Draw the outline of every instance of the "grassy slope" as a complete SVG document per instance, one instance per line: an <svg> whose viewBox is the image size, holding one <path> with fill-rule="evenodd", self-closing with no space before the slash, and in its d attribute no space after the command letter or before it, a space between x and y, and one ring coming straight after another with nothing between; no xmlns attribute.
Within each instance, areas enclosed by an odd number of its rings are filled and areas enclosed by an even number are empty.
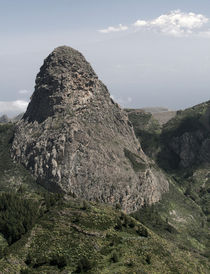
<svg viewBox="0 0 210 274"><path fill-rule="evenodd" d="M106 205L91 203L85 205L78 200L67 196L66 201L58 203L42 216L32 230L7 249L7 255L0 262L0 269L5 273L16 273L21 270L24 273L63 273L81 273L80 269L83 267L87 273L197 273L208 273L207 260L199 255L180 249L174 244L158 236L131 217L127 216L119 210L114 210L113 208Z"/></svg>

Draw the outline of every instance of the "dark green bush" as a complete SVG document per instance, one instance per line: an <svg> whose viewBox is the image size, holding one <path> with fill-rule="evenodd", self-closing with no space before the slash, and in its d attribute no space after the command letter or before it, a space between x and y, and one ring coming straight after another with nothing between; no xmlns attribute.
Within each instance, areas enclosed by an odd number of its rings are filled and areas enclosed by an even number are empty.
<svg viewBox="0 0 210 274"><path fill-rule="evenodd" d="M146 259L147 264L151 264L151 257L152 256L148 255L147 254Z"/></svg>
<svg viewBox="0 0 210 274"><path fill-rule="evenodd" d="M121 210L121 206L120 203L117 203L115 206L115 207L117 210Z"/></svg>
<svg viewBox="0 0 210 274"><path fill-rule="evenodd" d="M57 202L62 200L63 196L63 194L59 193L53 193L48 192L44 193L44 199L45 205L47 210L49 210L50 207L54 206Z"/></svg>
<svg viewBox="0 0 210 274"><path fill-rule="evenodd" d="M55 266L56 266L60 269L65 268L63 267L67 266L67 260L65 256L61 255L54 255L52 259L50 261L50 265Z"/></svg>
<svg viewBox="0 0 210 274"><path fill-rule="evenodd" d="M4 236L7 240L9 244L11 244L20 239L22 235L26 233L33 225L35 221L39 214L39 208L37 203L23 198L19 195L14 193L2 193L0 196L0 231Z"/></svg>
<svg viewBox="0 0 210 274"><path fill-rule="evenodd" d="M32 272L26 268L24 268L20 270L20 274L30 274Z"/></svg>
<svg viewBox="0 0 210 274"><path fill-rule="evenodd" d="M88 201L84 200L83 202L82 200L81 209L84 210L90 209L90 203L89 205Z"/></svg>
<svg viewBox="0 0 210 274"><path fill-rule="evenodd" d="M129 223L129 227L132 228L136 227L135 226L135 221L132 219L130 219Z"/></svg>
<svg viewBox="0 0 210 274"><path fill-rule="evenodd" d="M136 212L131 214L135 219L139 221L144 225L151 229L156 231L157 233L166 231L170 233L177 233L176 229L168 223L168 219L164 220L161 217L154 205L150 206L145 206L140 209Z"/></svg>
<svg viewBox="0 0 210 274"><path fill-rule="evenodd" d="M119 262L119 255L115 250L112 254L111 260L113 260L111 261L115 263Z"/></svg>
<svg viewBox="0 0 210 274"><path fill-rule="evenodd" d="M147 229L141 226L137 226L139 227L136 229L137 234L142 237L148 237L148 233Z"/></svg>
<svg viewBox="0 0 210 274"><path fill-rule="evenodd" d="M117 223L114 228L115 230L122 231L122 223L120 219L119 220L118 218Z"/></svg>
<svg viewBox="0 0 210 274"><path fill-rule="evenodd" d="M76 273L80 273L89 271L90 269L91 271L92 265L91 261L86 258L88 257L83 256L85 257L83 257L79 260L77 270L76 268Z"/></svg>

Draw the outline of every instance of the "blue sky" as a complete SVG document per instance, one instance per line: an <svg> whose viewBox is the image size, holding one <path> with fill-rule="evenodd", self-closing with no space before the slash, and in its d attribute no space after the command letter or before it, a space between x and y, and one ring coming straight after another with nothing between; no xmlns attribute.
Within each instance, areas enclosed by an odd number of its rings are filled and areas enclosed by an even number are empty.
<svg viewBox="0 0 210 274"><path fill-rule="evenodd" d="M100 78L107 86L114 99L124 107L134 107L138 108L152 106L163 106L173 109L180 109L188 107L209 99L210 76L210 0L185 0L181 1L151 0L144 1L130 0L35 0L0 0L0 31L1 35L0 52L0 114L5 113L11 116L24 110L34 89L34 80L44 59L55 47L66 44L80 50L91 64Z"/></svg>

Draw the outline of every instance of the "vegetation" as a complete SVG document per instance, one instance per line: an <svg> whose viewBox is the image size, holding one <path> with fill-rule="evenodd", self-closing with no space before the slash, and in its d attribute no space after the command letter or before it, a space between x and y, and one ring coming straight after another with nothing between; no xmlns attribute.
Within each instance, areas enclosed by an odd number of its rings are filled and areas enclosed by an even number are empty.
<svg viewBox="0 0 210 274"><path fill-rule="evenodd" d="M143 159L142 159L136 154L135 154L129 150L125 148L124 149L124 153L125 155L129 160L134 170L137 172L141 170L144 170L146 167L146 165Z"/></svg>
<svg viewBox="0 0 210 274"><path fill-rule="evenodd" d="M78 199L73 194L65 195L49 193L36 185L28 172L20 165L12 161L9 155L10 142L13 135L13 125L0 126L0 256L0 268L2 273L114 273L145 273L209 273L210 269L209 255L210 243L209 227L210 221L210 185L209 172L210 164L208 163L182 170L165 166L170 183L170 190L159 203L149 207L144 207L130 216L122 212L119 203L114 207L107 205ZM137 117L141 117L141 124L144 124L144 131L149 131L151 135L140 133L138 137L145 140L155 132L157 139L151 144L151 148L144 143L144 148L155 157L162 148L165 142L175 135L183 133L184 128L191 123L190 129L198 127L207 132L206 119L202 113L206 113L207 104L180 113L163 128L163 132L151 121L151 117L137 114L135 123L140 127ZM124 152L135 171L145 168L143 160L125 148ZM192 121L198 121L197 125L192 125ZM200 112L193 116L195 111ZM186 118L190 115L195 118Z"/></svg>
<svg viewBox="0 0 210 274"><path fill-rule="evenodd" d="M8 241L8 244L11 244L20 239L22 235L26 233L34 224L39 213L39 209L37 203L28 199L23 199L20 194L12 193L2 193L0 196L0 231Z"/></svg>
<svg viewBox="0 0 210 274"><path fill-rule="evenodd" d="M159 133L154 131L154 136L156 136L156 146L152 145L153 149L153 157L157 162L159 166L165 170L170 181L170 189L169 193L164 195L163 199L158 203L150 207L145 207L133 214L135 218L151 229L156 233L169 241L176 242L178 246L187 250L192 250L209 258L209 249L210 213L210 200L209 189L210 185L209 174L210 162L207 157L203 157L203 160L196 160L197 154L193 163L186 168L180 168L180 155L171 145L173 140L179 141L182 140L182 136L195 136L199 152L199 147L203 140L210 138L210 130L209 126L210 118L210 101L182 111L178 111L177 115L165 124ZM143 135L138 134L139 127L142 127L149 135L151 131L149 127L149 117L143 114L139 115L135 114L129 116L138 138L142 138Z"/></svg>
<svg viewBox="0 0 210 274"><path fill-rule="evenodd" d="M175 241L165 240L130 216L107 205L90 202L88 210L81 209L81 200L68 196L60 202L58 201L40 216L30 230L26 233L17 241L7 248L4 256L0 261L0 269L4 272L14 273L19 271L22 273L59 273L63 271L71 273L138 273L139 269L144 273L197 273L197 269L202 273L208 273L208 262L205 256L198 256L192 251L179 248ZM121 230L115 227L121 222ZM42 207L46 206L42 196Z"/></svg>
<svg viewBox="0 0 210 274"><path fill-rule="evenodd" d="M149 156L153 158L154 158L157 153L159 149L159 140L161 131L161 127L158 122L153 118L151 113L147 113L143 111L134 110L130 109L125 109L127 110L129 119L133 125L135 133L141 144L143 151Z"/></svg>

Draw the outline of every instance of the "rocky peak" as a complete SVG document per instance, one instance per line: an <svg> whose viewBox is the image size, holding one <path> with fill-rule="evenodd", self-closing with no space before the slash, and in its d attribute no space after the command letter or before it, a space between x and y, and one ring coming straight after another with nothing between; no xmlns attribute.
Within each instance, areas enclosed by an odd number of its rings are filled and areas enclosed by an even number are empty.
<svg viewBox="0 0 210 274"><path fill-rule="evenodd" d="M28 108L23 118L23 120L42 122L50 116L53 116L57 112L61 113L69 107L68 104L70 98L74 97L75 101L80 97L86 97L91 95L95 90L96 82L98 79L95 73L88 62L85 59L81 53L70 47L62 46L55 49L45 60L37 76L35 90ZM77 102L71 102L74 104Z"/></svg>
<svg viewBox="0 0 210 274"><path fill-rule="evenodd" d="M127 212L134 211L145 203L150 204L160 200L162 193L168 191L168 183L164 176L144 154L126 114L111 98L105 85L100 81L90 65L79 52L66 46L55 49L46 59L37 76L35 90L27 110L22 119L17 125L11 152L12 157L28 168L35 177L38 183L53 191L71 192L80 197L91 200L98 200L109 203L120 203Z"/></svg>

